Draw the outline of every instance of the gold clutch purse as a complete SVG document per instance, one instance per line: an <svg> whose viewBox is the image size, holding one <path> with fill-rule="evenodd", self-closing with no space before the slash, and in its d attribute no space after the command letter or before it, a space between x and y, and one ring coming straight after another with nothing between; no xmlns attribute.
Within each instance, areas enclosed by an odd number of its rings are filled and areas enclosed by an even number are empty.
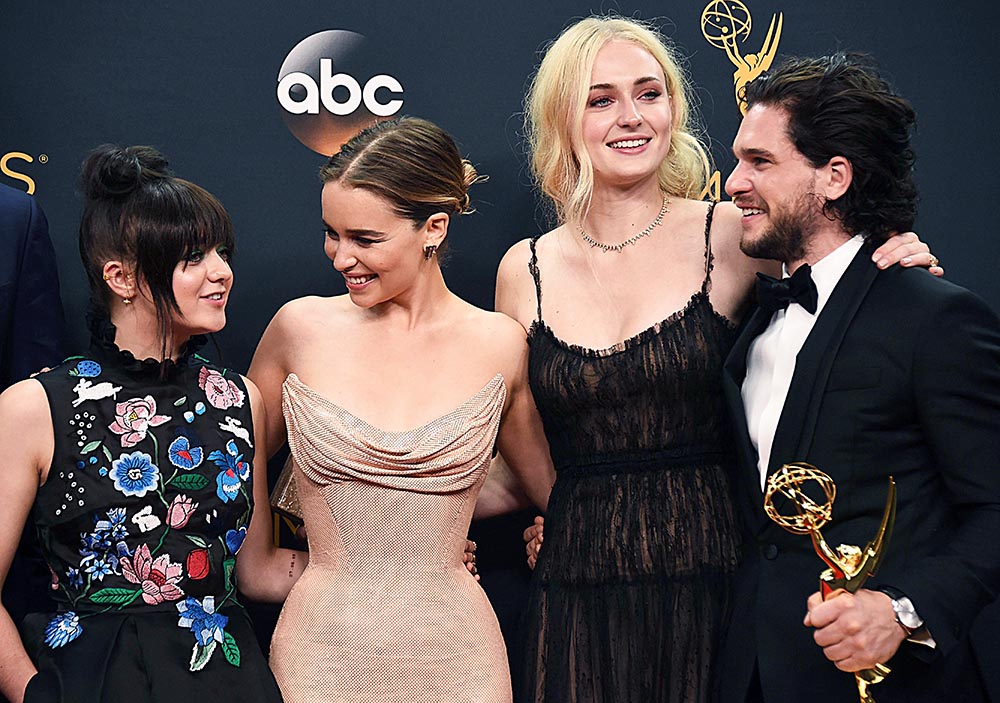
<svg viewBox="0 0 1000 703"><path fill-rule="evenodd" d="M294 461L290 454L270 495L270 505L273 510L291 521L297 526L301 526L304 522L294 477Z"/></svg>

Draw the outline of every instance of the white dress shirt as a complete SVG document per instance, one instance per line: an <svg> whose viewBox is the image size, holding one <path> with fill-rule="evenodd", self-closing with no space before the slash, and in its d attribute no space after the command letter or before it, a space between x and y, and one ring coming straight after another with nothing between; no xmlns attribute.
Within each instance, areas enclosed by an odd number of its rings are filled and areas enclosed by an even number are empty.
<svg viewBox="0 0 1000 703"><path fill-rule="evenodd" d="M747 360L747 373L741 390L749 434L758 455L758 466L762 491L765 485L773 440L795 369L796 358L835 287L864 242L864 237L856 235L812 266L812 277L818 292L817 313L811 314L795 302L791 302L786 310L774 312L768 327L750 344ZM788 270L783 267L784 278L789 276Z"/></svg>

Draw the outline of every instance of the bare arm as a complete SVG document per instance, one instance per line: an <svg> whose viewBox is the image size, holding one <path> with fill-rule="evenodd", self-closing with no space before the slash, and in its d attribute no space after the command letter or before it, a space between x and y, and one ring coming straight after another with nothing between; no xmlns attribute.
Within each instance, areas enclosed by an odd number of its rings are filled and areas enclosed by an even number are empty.
<svg viewBox="0 0 1000 703"><path fill-rule="evenodd" d="M263 443L258 439L257 447L264 463L285 443L286 431L282 410L282 385L288 374L288 363L286 352L290 329L288 307L287 305L277 312L266 329L258 345L247 374L259 391L263 404L263 413L259 421L255 412L255 427L264 427L265 433Z"/></svg>
<svg viewBox="0 0 1000 703"><path fill-rule="evenodd" d="M0 586L6 579L26 520L53 454L54 442L53 427L44 390L38 382L30 380L15 384L0 396L0 474L4 487L0 494ZM28 681L37 672L22 644L16 628L6 609L0 606L0 692L14 703L21 703Z"/></svg>
<svg viewBox="0 0 1000 703"><path fill-rule="evenodd" d="M477 520L488 518L529 507L532 503L502 455L498 453L492 460L487 478L479 494L476 504L473 519Z"/></svg>
<svg viewBox="0 0 1000 703"><path fill-rule="evenodd" d="M544 431L527 382L527 347L524 336L531 323L536 303L533 283L527 266L530 255L529 240L522 240L508 251L499 267L496 292L496 310L521 323L519 330L507 320L503 326L507 360L505 378L508 388L508 403L498 437L499 455L494 459L489 475L477 502L475 517L479 519L517 510L532 504L544 509L554 480L554 472Z"/></svg>
<svg viewBox="0 0 1000 703"><path fill-rule="evenodd" d="M236 567L238 582L241 591L251 599L272 602L282 602L308 563L308 553L294 550L276 547L273 542L271 527L271 513L267 488L267 461L262 455L254 461L253 493L255 506L246 538L239 551ZM254 421L256 447L264 446L264 435L266 424L266 412L261 394L257 387L248 380L247 385Z"/></svg>

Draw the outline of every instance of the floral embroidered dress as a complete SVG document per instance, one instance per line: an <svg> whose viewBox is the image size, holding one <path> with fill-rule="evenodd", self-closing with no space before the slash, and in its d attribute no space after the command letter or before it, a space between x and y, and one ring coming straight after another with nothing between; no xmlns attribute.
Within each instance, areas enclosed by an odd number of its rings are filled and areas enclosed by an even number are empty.
<svg viewBox="0 0 1000 703"><path fill-rule="evenodd" d="M40 673L28 685L26 701L196 701L280 701L280 696L237 595L234 579L235 558L246 535L252 510L251 466L254 455L250 406L241 376L216 367L193 352L191 343L179 362L140 361L114 347L114 327L105 321L94 324L94 342L87 357L74 357L38 377L48 396L55 435L54 459L45 484L39 488L34 508L40 546L58 580L59 613L28 616L21 627L26 646Z"/></svg>

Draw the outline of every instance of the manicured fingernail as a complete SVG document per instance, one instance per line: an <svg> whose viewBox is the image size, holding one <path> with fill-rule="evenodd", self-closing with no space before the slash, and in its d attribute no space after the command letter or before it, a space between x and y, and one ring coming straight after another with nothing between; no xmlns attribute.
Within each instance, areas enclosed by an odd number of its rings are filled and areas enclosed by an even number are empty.
<svg viewBox="0 0 1000 703"><path fill-rule="evenodd" d="M912 261L913 260L909 257L906 257L900 260L903 265L909 265Z"/></svg>
<svg viewBox="0 0 1000 703"><path fill-rule="evenodd" d="M888 260L884 258L880 258L876 263L879 268L885 268L888 264Z"/></svg>

